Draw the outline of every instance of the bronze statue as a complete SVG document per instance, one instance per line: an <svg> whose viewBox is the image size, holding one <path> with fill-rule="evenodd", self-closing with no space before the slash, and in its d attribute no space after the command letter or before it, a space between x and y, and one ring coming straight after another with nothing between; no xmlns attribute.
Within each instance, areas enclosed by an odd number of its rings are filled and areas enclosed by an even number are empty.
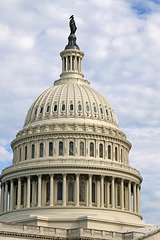
<svg viewBox="0 0 160 240"><path fill-rule="evenodd" d="M75 34L75 33L77 29L74 18L73 14L70 18L70 22L69 23L71 34Z"/></svg>
<svg viewBox="0 0 160 240"><path fill-rule="evenodd" d="M79 47L76 43L76 38L75 33L77 29L74 18L73 14L69 19L70 19L69 24L70 30L70 34L68 38L68 43L65 48L65 50L68 49L78 49L79 51Z"/></svg>

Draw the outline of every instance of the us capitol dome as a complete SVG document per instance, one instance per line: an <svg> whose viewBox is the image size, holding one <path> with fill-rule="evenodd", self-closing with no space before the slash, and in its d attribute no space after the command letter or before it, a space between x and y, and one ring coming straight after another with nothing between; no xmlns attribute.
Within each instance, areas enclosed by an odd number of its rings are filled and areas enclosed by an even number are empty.
<svg viewBox="0 0 160 240"><path fill-rule="evenodd" d="M76 38L75 34L76 28L73 15L70 20L70 26L71 32L68 39L68 43L64 50L60 54L62 61L62 72L59 80L55 81L53 86L45 91L37 98L28 111L25 121L23 129L19 131L11 144L13 151L13 164L3 170L0 176L1 188L1 206L0 221L4 222L38 226L51 227L65 229L100 229L104 231L112 231L123 232L129 229L146 227L140 212L140 192L142 180L140 173L129 165L129 152L131 148L131 143L126 139L126 135L120 130L115 112L109 102L99 93L90 87L89 81L84 79L82 71L82 59L84 55L76 43Z"/></svg>

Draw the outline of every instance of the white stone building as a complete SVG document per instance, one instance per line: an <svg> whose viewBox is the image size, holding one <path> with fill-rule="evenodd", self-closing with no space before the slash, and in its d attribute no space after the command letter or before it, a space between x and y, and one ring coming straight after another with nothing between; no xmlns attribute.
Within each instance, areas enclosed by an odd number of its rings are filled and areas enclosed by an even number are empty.
<svg viewBox="0 0 160 240"><path fill-rule="evenodd" d="M3 170L0 177L1 187L0 239L159 239L151 237L160 235L159 229L145 224L140 213L140 192L142 180L140 173L129 165L129 152L132 144L126 139L126 135L120 130L115 112L108 101L99 93L90 87L90 83L84 79L82 71L82 59L84 54L76 44L75 32L70 31L69 42L64 51L60 53L62 60L62 72L59 80L54 81L54 86L42 93L32 105L27 114L23 129L18 132L16 138L11 144L13 151L13 164Z"/></svg>

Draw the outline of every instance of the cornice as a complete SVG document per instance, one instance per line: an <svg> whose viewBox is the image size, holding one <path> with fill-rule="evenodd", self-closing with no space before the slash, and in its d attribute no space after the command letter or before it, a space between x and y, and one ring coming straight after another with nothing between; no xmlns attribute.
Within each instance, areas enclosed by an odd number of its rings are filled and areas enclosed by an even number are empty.
<svg viewBox="0 0 160 240"><path fill-rule="evenodd" d="M17 176L21 175L25 170L25 175L23 174L22 176L26 176L28 170L28 175L30 175L30 171L34 170L35 175L38 174L40 169L47 169L49 174L51 170L57 169L61 169L60 173L61 171L62 173L62 169L66 169L67 170L71 169L75 169L74 174L76 170L81 170L83 174L87 174L82 171L85 169L89 170L88 175L92 171L93 173L93 170L99 171L103 171L102 173L97 172L97 175L104 175L104 171L110 171L111 172L110 176L114 175L112 174L114 173L118 173L125 174L128 178L128 180L131 176L138 179L141 183L143 179L142 178L139 172L135 169L131 167L124 166L123 164L116 168L113 162L108 166L102 166L101 164L97 165L94 164L93 161L88 160L81 161L81 164L77 161L76 160L69 163L67 163L67 160L63 160L57 164L53 160L54 164L52 164L49 160L46 165L45 160L40 166L40 163L36 161L34 165L23 166L19 163L18 166L11 166L3 170L0 176L0 180L2 181L4 180L2 179L7 177L7 175L12 175L16 173L16 177ZM84 163L88 163L88 165L84 165ZM55 174L59 174L56 171ZM118 175L114 177L119 177ZM37 174L36 172L37 169Z"/></svg>

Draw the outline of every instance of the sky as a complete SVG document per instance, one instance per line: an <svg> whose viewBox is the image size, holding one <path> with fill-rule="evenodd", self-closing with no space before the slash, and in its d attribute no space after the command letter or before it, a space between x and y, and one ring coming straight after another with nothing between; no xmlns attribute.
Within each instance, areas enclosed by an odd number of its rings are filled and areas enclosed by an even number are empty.
<svg viewBox="0 0 160 240"><path fill-rule="evenodd" d="M85 78L91 83L91 87L100 92L111 104L117 115L120 129L127 135L127 139L133 144L130 153L130 165L138 169L143 177L143 181L141 189L141 212L146 223L160 225L160 110L160 0L60 0L13 0L0 0L0 171L12 163L12 150L9 143L16 137L16 133L23 128L25 117L32 103L43 91L52 86L54 81L58 79L61 72L61 59L59 54L67 44L69 32L68 22L70 16L74 14L77 27L76 36L79 47L85 54L83 61L83 71Z"/></svg>

